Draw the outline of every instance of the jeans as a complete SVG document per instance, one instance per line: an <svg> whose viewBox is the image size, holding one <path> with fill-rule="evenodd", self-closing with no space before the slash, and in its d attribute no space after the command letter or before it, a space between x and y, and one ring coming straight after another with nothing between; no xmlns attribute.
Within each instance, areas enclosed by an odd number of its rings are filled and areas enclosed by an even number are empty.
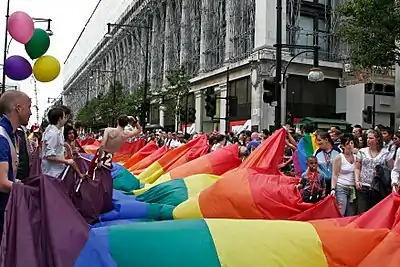
<svg viewBox="0 0 400 267"><path fill-rule="evenodd" d="M351 202L352 189L351 189L347 187L338 186L335 193L336 197L336 201L340 212L342 216L351 216L355 215L356 211L355 204L355 199Z"/></svg>

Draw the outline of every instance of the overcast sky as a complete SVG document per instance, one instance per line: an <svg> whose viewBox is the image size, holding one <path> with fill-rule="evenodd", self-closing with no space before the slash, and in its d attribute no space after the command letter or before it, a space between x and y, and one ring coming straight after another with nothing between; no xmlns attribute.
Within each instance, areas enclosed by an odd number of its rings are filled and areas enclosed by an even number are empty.
<svg viewBox="0 0 400 267"><path fill-rule="evenodd" d="M11 0L10 9L10 14L16 11L23 11L27 13L32 17L41 18L52 18L51 30L55 33L51 38L51 46L46 54L56 57L62 65L98 1L99 0ZM49 83L37 83L38 93L40 121L45 109L49 106L48 102L48 98L56 98L60 95L63 85L63 75L61 70L60 76L55 80ZM3 62L4 37L6 8L7 0L0 0L0 41L1 53L0 52L1 65ZM12 41L8 56L19 55L29 59L26 53L23 45L15 41ZM30 78L19 83L21 90L27 93L32 99L33 104L35 103L34 96L34 86ZM31 123L36 123L36 111L33 107L32 112ZM46 29L46 23L38 23L34 26ZM7 79L7 83L15 84L16 82Z"/></svg>

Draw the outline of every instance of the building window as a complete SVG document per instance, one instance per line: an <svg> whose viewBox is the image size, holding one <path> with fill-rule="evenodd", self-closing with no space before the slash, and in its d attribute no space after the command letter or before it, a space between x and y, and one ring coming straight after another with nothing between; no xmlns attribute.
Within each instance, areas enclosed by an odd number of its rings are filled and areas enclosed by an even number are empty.
<svg viewBox="0 0 400 267"><path fill-rule="evenodd" d="M329 52L329 27L326 20L316 17L301 15L299 19L298 26L298 30L296 36L295 44L302 45L313 46L314 44L318 45L321 49L320 50L320 54L324 59ZM296 53L300 52L302 50L297 50Z"/></svg>
<svg viewBox="0 0 400 267"><path fill-rule="evenodd" d="M375 84L374 88L372 82L367 84L365 84L365 94L373 94L374 89L375 89L375 94L378 95L395 96L395 89L394 85Z"/></svg>
<svg viewBox="0 0 400 267"><path fill-rule="evenodd" d="M251 116L251 99L252 85L249 77L248 77L240 79L229 82L228 92L230 96L235 96L238 98L237 115L234 117L229 117L229 121L246 120L250 118Z"/></svg>

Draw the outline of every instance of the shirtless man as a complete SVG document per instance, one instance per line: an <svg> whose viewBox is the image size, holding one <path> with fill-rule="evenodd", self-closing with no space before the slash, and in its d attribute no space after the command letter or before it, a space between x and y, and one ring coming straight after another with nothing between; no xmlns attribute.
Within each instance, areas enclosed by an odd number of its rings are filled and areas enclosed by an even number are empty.
<svg viewBox="0 0 400 267"><path fill-rule="evenodd" d="M111 169L112 167L112 157L113 153L117 152L120 148L128 139L139 136L142 130L142 129L137 120L130 116L122 115L118 119L118 126L115 128L106 128L104 132L103 138L101 143L99 149L92 160L88 171L88 175L92 178L96 167L100 168L104 166ZM129 131L124 130L132 118L134 121L135 130Z"/></svg>

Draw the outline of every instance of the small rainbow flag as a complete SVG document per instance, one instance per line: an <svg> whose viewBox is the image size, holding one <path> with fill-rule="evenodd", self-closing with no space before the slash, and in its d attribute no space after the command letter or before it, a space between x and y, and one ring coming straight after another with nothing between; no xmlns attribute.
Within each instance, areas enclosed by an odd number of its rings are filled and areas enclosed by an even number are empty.
<svg viewBox="0 0 400 267"><path fill-rule="evenodd" d="M316 135L307 133L303 135L298 144L297 149L293 155L293 162L295 170L296 176L300 177L302 173L304 173L307 169L307 161L308 157L312 156L318 148L318 146L316 142Z"/></svg>

